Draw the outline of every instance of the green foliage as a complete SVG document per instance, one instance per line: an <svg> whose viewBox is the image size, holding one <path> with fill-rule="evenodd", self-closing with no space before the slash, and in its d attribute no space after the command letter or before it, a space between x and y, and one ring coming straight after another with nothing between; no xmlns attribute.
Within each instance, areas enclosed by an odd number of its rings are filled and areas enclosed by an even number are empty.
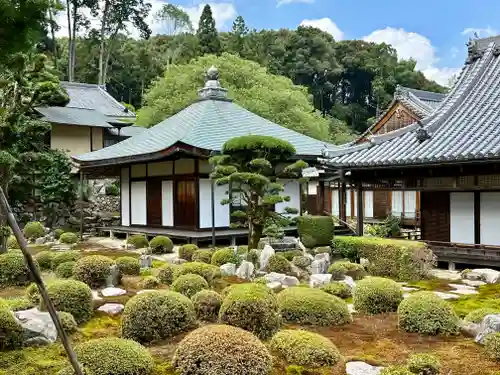
<svg viewBox="0 0 500 375"><path fill-rule="evenodd" d="M310 258L300 255L302 256L295 256L292 261L293 264L299 268L303 270L305 270L312 263Z"/></svg>
<svg viewBox="0 0 500 375"><path fill-rule="evenodd" d="M34 259L38 262L39 266L42 271L50 270L52 268L52 264L53 260L57 253L56 253L52 251L42 251L34 255Z"/></svg>
<svg viewBox="0 0 500 375"><path fill-rule="evenodd" d="M380 375L415 375L406 368L408 367L400 366L389 366L381 371Z"/></svg>
<svg viewBox="0 0 500 375"><path fill-rule="evenodd" d="M32 308L35 307L36 303L32 302L32 301L25 297L21 297L17 298L12 298L5 300L6 303L8 307L11 311L18 311L27 310Z"/></svg>
<svg viewBox="0 0 500 375"><path fill-rule="evenodd" d="M323 291L329 294L336 296L340 298L345 299L352 297L352 293L351 289L347 284L340 282L332 282L330 283L325 285L320 288Z"/></svg>
<svg viewBox="0 0 500 375"><path fill-rule="evenodd" d="M344 261L340 261L332 264L328 269L328 273L331 273L334 280L343 280L345 276L349 276L356 280L360 280L367 275L365 268L361 264Z"/></svg>
<svg viewBox="0 0 500 375"><path fill-rule="evenodd" d="M192 260L194 262L200 262L209 264L211 263L212 255L213 254L212 251L208 250L197 250L193 253Z"/></svg>
<svg viewBox="0 0 500 375"><path fill-rule="evenodd" d="M278 254L273 254L269 259L266 269L267 272L274 272L288 274L291 270L291 265L289 261L282 255Z"/></svg>
<svg viewBox="0 0 500 375"><path fill-rule="evenodd" d="M32 303L36 305L39 304L41 298L38 287L36 283L32 283L26 288L25 293L25 297Z"/></svg>
<svg viewBox="0 0 500 375"><path fill-rule="evenodd" d="M402 301L398 309L398 315L399 327L407 332L416 332L429 335L448 334L457 334L459 331L459 320L453 309L451 304L431 292L419 292L411 294L407 299Z"/></svg>
<svg viewBox="0 0 500 375"><path fill-rule="evenodd" d="M152 253L157 254L172 253L174 247L173 243L168 237L164 236L156 236L150 241L149 245L152 251Z"/></svg>
<svg viewBox="0 0 500 375"><path fill-rule="evenodd" d="M411 355L408 359L407 362L408 369L413 373L419 375L439 375L440 371L440 363L438 359L434 356L430 354L423 353Z"/></svg>
<svg viewBox="0 0 500 375"><path fill-rule="evenodd" d="M341 356L335 345L327 338L315 333L301 330L282 330L275 334L269 344L272 351L278 353L287 363L311 367L327 367L336 365L340 361Z"/></svg>
<svg viewBox="0 0 500 375"><path fill-rule="evenodd" d="M215 251L212 256L211 260L211 264L218 266L220 266L227 263L232 263L238 265L240 262L240 258L236 253L234 249L230 248L223 248L225 249L220 249Z"/></svg>
<svg viewBox="0 0 500 375"><path fill-rule="evenodd" d="M54 238L57 240L59 240L61 235L65 232L64 231L63 229L56 229L54 232Z"/></svg>
<svg viewBox="0 0 500 375"><path fill-rule="evenodd" d="M180 293L190 298L201 290L210 288L207 282L202 276L195 274L188 274L179 276L173 283L172 286L172 290L176 292Z"/></svg>
<svg viewBox="0 0 500 375"><path fill-rule="evenodd" d="M78 260L74 266L73 273L74 278L87 284L92 288L98 288L106 285L106 280L111 274L110 267L116 263L111 258L100 255L93 255L84 257Z"/></svg>
<svg viewBox="0 0 500 375"><path fill-rule="evenodd" d="M66 232L62 234L59 239L61 243L70 244L74 244L78 242L78 236L74 233L70 232Z"/></svg>
<svg viewBox="0 0 500 375"><path fill-rule="evenodd" d="M76 261L81 258L81 253L78 251L64 251L66 252L57 253L54 257L52 261L52 269L57 269L57 268L60 264L72 261Z"/></svg>
<svg viewBox="0 0 500 375"><path fill-rule="evenodd" d="M63 327L64 331L70 334L76 332L77 328L77 324L72 314L67 312L62 311L64 312L58 312L58 315Z"/></svg>
<svg viewBox="0 0 500 375"><path fill-rule="evenodd" d="M19 245L15 236L14 235L10 235L7 240L6 246L7 244L7 249L20 249L20 245Z"/></svg>
<svg viewBox="0 0 500 375"><path fill-rule="evenodd" d="M125 275L130 275L134 276L140 274L140 264L138 259L132 257L126 256L115 259L115 261L119 268L121 272Z"/></svg>
<svg viewBox="0 0 500 375"><path fill-rule="evenodd" d="M72 277L73 276L73 272L76 262L72 261L68 262L66 262L61 264L56 268L55 273L58 278L67 279Z"/></svg>
<svg viewBox="0 0 500 375"><path fill-rule="evenodd" d="M272 367L272 358L265 346L252 334L242 329L225 325L210 325L198 329L187 335L180 343L174 355L172 363L180 375L234 375L238 374L253 375L270 375Z"/></svg>
<svg viewBox="0 0 500 375"><path fill-rule="evenodd" d="M148 242L147 238L143 235L138 235L133 235L128 238L127 243L135 247L136 249L145 248L148 246Z"/></svg>
<svg viewBox="0 0 500 375"><path fill-rule="evenodd" d="M397 283L392 280L378 277L368 277L358 282L354 291L353 303L356 310L362 312L369 314L376 314L396 311L400 303L403 299L403 293L402 289Z"/></svg>
<svg viewBox="0 0 500 375"><path fill-rule="evenodd" d="M235 284L228 291L224 298L220 309L219 318L220 322L241 328L251 332L261 339L267 339L277 332L280 326L280 317L278 311L277 301L275 296L266 286L257 284Z"/></svg>
<svg viewBox="0 0 500 375"><path fill-rule="evenodd" d="M15 250L11 250L6 253L0 254L0 286L21 286L25 285L30 282L31 278L30 272L25 262L24 257L21 251ZM38 266L36 260L35 261L35 265Z"/></svg>
<svg viewBox="0 0 500 375"><path fill-rule="evenodd" d="M122 315L121 326L122 337L129 338L142 343L147 343L166 338L186 330L193 325L195 318L195 313L193 304L188 298L179 293L163 291L152 291L132 297L126 304Z"/></svg>
<svg viewBox="0 0 500 375"><path fill-rule="evenodd" d="M485 351L489 357L497 361L500 361L500 333L496 332L496 333L489 334L489 335L485 337L484 342Z"/></svg>
<svg viewBox="0 0 500 375"><path fill-rule="evenodd" d="M187 260L188 262L193 260L194 261L192 258L194 254L198 249L197 245L191 244L185 244L179 248L179 258Z"/></svg>
<svg viewBox="0 0 500 375"><path fill-rule="evenodd" d="M198 40L200 48L200 52L203 54L220 54L221 50L221 45L218 34L215 21L212 15L212 11L210 5L206 4L203 9L201 16L200 15L199 25L196 33Z"/></svg>
<svg viewBox="0 0 500 375"><path fill-rule="evenodd" d="M181 265L175 268L174 273L174 280L182 275L191 274L196 274L201 276L211 285L216 280L221 278L221 273L219 267L212 265L207 264L198 262L189 262Z"/></svg>
<svg viewBox="0 0 500 375"><path fill-rule="evenodd" d="M30 222L25 225L25 226L23 230L25 237L30 240L34 240L38 238L43 237L45 234L45 229L43 225L39 222Z"/></svg>
<svg viewBox="0 0 500 375"><path fill-rule="evenodd" d="M105 186L105 194L109 196L119 196L120 194L120 189L118 185L116 184L109 184Z"/></svg>
<svg viewBox="0 0 500 375"><path fill-rule="evenodd" d="M334 236L334 222L332 217L326 216L315 216L305 215L297 218L297 229L302 242L308 248L312 248L318 246L326 246L330 245Z"/></svg>
<svg viewBox="0 0 500 375"><path fill-rule="evenodd" d="M0 351L2 351L10 349L14 349L21 346L23 342L23 330L21 326L17 323L13 315L6 306L0 305Z"/></svg>
<svg viewBox="0 0 500 375"><path fill-rule="evenodd" d="M56 280L47 284L47 292L54 305L56 310L71 313L79 325L87 321L91 318L93 311L93 299L91 290L85 283L75 280ZM40 310L46 310L42 299L40 300Z"/></svg>
<svg viewBox="0 0 500 375"><path fill-rule="evenodd" d="M292 250L290 251L286 251L279 254L283 256L287 259L287 260L291 262L294 258L295 257L304 255L302 254L304 253L300 250Z"/></svg>
<svg viewBox="0 0 500 375"><path fill-rule="evenodd" d="M154 289L159 287L161 283L159 279L160 278L158 278L154 276L147 276L143 278L141 285L144 289Z"/></svg>
<svg viewBox="0 0 500 375"><path fill-rule="evenodd" d="M490 308L480 308L470 312L464 319L467 322L477 323L481 323L486 316L492 314L500 314L500 309Z"/></svg>
<svg viewBox="0 0 500 375"><path fill-rule="evenodd" d="M320 326L339 325L350 323L352 319L345 301L318 289L293 287L284 290L279 293L277 297L279 310L284 320L291 323L318 325Z"/></svg>
<svg viewBox="0 0 500 375"><path fill-rule="evenodd" d="M214 322L217 320L222 302L222 296L218 293L214 291L210 290L201 290L195 294L191 297L195 310L198 319L206 321L210 321Z"/></svg>
<svg viewBox="0 0 500 375"><path fill-rule="evenodd" d="M166 264L162 266L161 266L158 273L158 277L160 281L164 284L169 285L173 282L175 266L170 264Z"/></svg>
<svg viewBox="0 0 500 375"><path fill-rule="evenodd" d="M384 237L388 238L400 236L401 232L401 219L394 216L390 215L386 217L382 223L373 225L368 227L366 233L367 234L379 237Z"/></svg>
<svg viewBox="0 0 500 375"><path fill-rule="evenodd" d="M89 370L91 375L152 375L154 362L152 356L145 347L131 340L127 340L118 338L100 338L81 343L74 349L80 363Z"/></svg>

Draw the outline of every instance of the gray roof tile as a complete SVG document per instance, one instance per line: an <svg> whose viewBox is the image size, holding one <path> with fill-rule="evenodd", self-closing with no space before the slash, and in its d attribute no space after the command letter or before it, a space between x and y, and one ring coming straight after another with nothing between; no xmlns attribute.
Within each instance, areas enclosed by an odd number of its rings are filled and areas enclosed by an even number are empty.
<svg viewBox="0 0 500 375"><path fill-rule="evenodd" d="M96 111L87 109L64 107L39 107L35 109L44 116L44 120L54 123L63 124L85 126L89 126L107 128L111 128L111 125L107 122L108 118L104 115Z"/></svg>

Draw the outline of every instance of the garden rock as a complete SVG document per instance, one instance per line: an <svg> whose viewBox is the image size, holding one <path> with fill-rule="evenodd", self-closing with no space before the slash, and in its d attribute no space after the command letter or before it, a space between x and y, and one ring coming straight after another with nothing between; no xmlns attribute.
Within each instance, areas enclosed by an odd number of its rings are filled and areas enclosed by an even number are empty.
<svg viewBox="0 0 500 375"><path fill-rule="evenodd" d="M480 331L481 325L476 323L462 321L460 327L461 332L464 336L471 337L475 338L479 333Z"/></svg>
<svg viewBox="0 0 500 375"><path fill-rule="evenodd" d="M382 371L383 367L379 367L373 366L363 362L357 361L355 362L348 362L346 365L346 374L349 375L380 375L381 371Z"/></svg>
<svg viewBox="0 0 500 375"><path fill-rule="evenodd" d="M419 290L418 288L410 287L403 286L402 289L405 292L410 292L414 291Z"/></svg>
<svg viewBox="0 0 500 375"><path fill-rule="evenodd" d="M307 253L307 249L306 248L300 239L298 239L297 242L297 246L300 250L304 252L304 254Z"/></svg>
<svg viewBox="0 0 500 375"><path fill-rule="evenodd" d="M284 274L273 272L272 272L265 275L264 276L264 280L265 278L266 282L271 283L276 282L283 283L284 279L285 279L286 275Z"/></svg>
<svg viewBox="0 0 500 375"><path fill-rule="evenodd" d="M72 249L73 245L69 244L56 244L51 247L51 250L58 251L68 251Z"/></svg>
<svg viewBox="0 0 500 375"><path fill-rule="evenodd" d="M493 314L491 315L487 315L483 320L480 325L479 331L475 338L475 341L480 344L484 344L484 339L490 334L500 332L500 314Z"/></svg>
<svg viewBox="0 0 500 375"><path fill-rule="evenodd" d="M225 276L234 276L236 273L236 265L232 263L227 263L220 266L221 273Z"/></svg>
<svg viewBox="0 0 500 375"><path fill-rule="evenodd" d="M466 278L470 279L469 276L471 274L478 274L482 277L478 280L484 281L489 284L495 284L500 283L500 272L492 269L473 269L472 272L466 274Z"/></svg>
<svg viewBox="0 0 500 375"><path fill-rule="evenodd" d="M136 293L137 295L145 293L157 291L158 290L152 289L144 289L146 290L141 290Z"/></svg>
<svg viewBox="0 0 500 375"><path fill-rule="evenodd" d="M347 305L349 313L353 314L357 312L355 309L353 304L349 304Z"/></svg>
<svg viewBox="0 0 500 375"><path fill-rule="evenodd" d="M354 289L356 286L356 284L352 277L348 276L346 276L345 275L344 280L339 281L349 286L351 290L355 290Z"/></svg>
<svg viewBox="0 0 500 375"><path fill-rule="evenodd" d="M370 265L370 261L366 258L360 258L360 265L366 268L367 267Z"/></svg>
<svg viewBox="0 0 500 375"><path fill-rule="evenodd" d="M484 285L486 285L486 282L479 280L475 280L463 279L462 282L463 284L474 287L478 287Z"/></svg>
<svg viewBox="0 0 500 375"><path fill-rule="evenodd" d="M321 254L316 254L314 258L316 260L325 260L329 265L330 261L330 255L327 253L319 253Z"/></svg>
<svg viewBox="0 0 500 375"><path fill-rule="evenodd" d="M248 280L252 278L254 273L255 267L253 263L248 261L243 261L236 271L236 276L241 279Z"/></svg>
<svg viewBox="0 0 500 375"><path fill-rule="evenodd" d="M324 259L317 259L312 262L312 263L310 267L311 268L311 272L313 275L316 274L324 274L328 272L328 268L329 266L328 262Z"/></svg>
<svg viewBox="0 0 500 375"><path fill-rule="evenodd" d="M99 311L107 313L108 315L112 315L112 316L120 314L123 310L124 309L124 305L116 303L106 303L98 308Z"/></svg>
<svg viewBox="0 0 500 375"><path fill-rule="evenodd" d="M123 289L114 287L108 287L102 290L101 289L101 294L105 297L112 297L119 296L123 295L127 293L127 291Z"/></svg>
<svg viewBox="0 0 500 375"><path fill-rule="evenodd" d="M450 288L451 287L455 289L451 291L451 293L463 295L468 295L479 294L479 292L473 287L465 285L457 284L449 284Z"/></svg>
<svg viewBox="0 0 500 375"><path fill-rule="evenodd" d="M314 288L317 287L328 284L331 282L332 275L330 274L312 274L310 278L310 287Z"/></svg>
<svg viewBox="0 0 500 375"><path fill-rule="evenodd" d="M149 255L141 255L139 258L140 267L143 268L152 268L152 257Z"/></svg>
<svg viewBox="0 0 500 375"><path fill-rule="evenodd" d="M283 286L288 287L295 286L299 284L300 283L298 279L296 277L292 276L285 276L285 277L282 282Z"/></svg>
<svg viewBox="0 0 500 375"><path fill-rule="evenodd" d="M429 275L439 279L449 280L453 280L457 281L461 279L463 279L462 278L461 274L457 271L453 271L438 269L434 269L430 270Z"/></svg>
<svg viewBox="0 0 500 375"><path fill-rule="evenodd" d="M283 285L279 282L269 282L271 283L267 283L267 287L268 287L274 291L275 292L279 292L283 287Z"/></svg>
<svg viewBox="0 0 500 375"><path fill-rule="evenodd" d="M57 330L48 312L41 312L36 308L33 309L15 312L16 319L23 329L24 341L25 345L32 346L47 345L55 342L57 338Z"/></svg>
<svg viewBox="0 0 500 375"><path fill-rule="evenodd" d="M187 260L181 258L177 258L172 261L172 264L179 265L181 265L188 262Z"/></svg>
<svg viewBox="0 0 500 375"><path fill-rule="evenodd" d="M274 248L269 245L266 244L263 249L260 256L260 270L265 270L269 261L270 257L273 255L275 255L275 251Z"/></svg>
<svg viewBox="0 0 500 375"><path fill-rule="evenodd" d="M94 301L100 301L103 299L99 296L99 292L96 290L92 290L92 296Z"/></svg>
<svg viewBox="0 0 500 375"><path fill-rule="evenodd" d="M432 292L434 293L441 298L445 300L452 300L460 298L460 296L456 294L447 293L436 291Z"/></svg>
<svg viewBox="0 0 500 375"><path fill-rule="evenodd" d="M108 287L112 287L118 285L120 281L120 271L118 265L114 264L110 266L110 274L106 279L106 286Z"/></svg>

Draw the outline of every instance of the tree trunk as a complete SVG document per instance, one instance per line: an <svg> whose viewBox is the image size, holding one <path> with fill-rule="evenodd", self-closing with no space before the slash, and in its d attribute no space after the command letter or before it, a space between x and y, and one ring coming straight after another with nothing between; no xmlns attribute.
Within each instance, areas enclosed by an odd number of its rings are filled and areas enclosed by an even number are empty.
<svg viewBox="0 0 500 375"><path fill-rule="evenodd" d="M72 65L72 30L71 13L70 0L67 0L67 4L66 9L67 13L68 29L68 81L71 82L73 81L73 76L71 67Z"/></svg>
<svg viewBox="0 0 500 375"><path fill-rule="evenodd" d="M6 217L4 217L7 213L2 211L2 209L0 206L0 254L4 253L8 250L6 245L8 237L3 234L3 228L7 226L7 222ZM3 190L7 199L8 197L8 182L9 178L8 171L8 167L0 167L0 186Z"/></svg>
<svg viewBox="0 0 500 375"><path fill-rule="evenodd" d="M72 43L72 49L71 70L71 74L74 81L74 76L76 61L76 36L77 24L78 8L75 6L73 6L73 16Z"/></svg>
<svg viewBox="0 0 500 375"><path fill-rule="evenodd" d="M249 245L249 249L257 249L260 239L261 239L264 228L264 226L260 224L253 224L250 231L249 236L250 237L248 247Z"/></svg>
<svg viewBox="0 0 500 375"><path fill-rule="evenodd" d="M51 36L53 45L53 55L54 65L57 70L58 64L57 43L55 37L54 22L52 9L50 6L48 10L49 15L50 25Z"/></svg>
<svg viewBox="0 0 500 375"><path fill-rule="evenodd" d="M103 86L105 78L105 66L104 68L105 60L106 38L105 32L106 32L107 21L109 8L109 0L105 0L101 23L100 38L100 42L99 65L99 71L98 84Z"/></svg>
<svg viewBox="0 0 500 375"><path fill-rule="evenodd" d="M102 85L105 85L107 80L107 74L110 56L113 49L116 37L118 33L118 27L110 38L109 37L108 44L108 48L106 52L106 56L104 60L103 70L102 79L103 82Z"/></svg>

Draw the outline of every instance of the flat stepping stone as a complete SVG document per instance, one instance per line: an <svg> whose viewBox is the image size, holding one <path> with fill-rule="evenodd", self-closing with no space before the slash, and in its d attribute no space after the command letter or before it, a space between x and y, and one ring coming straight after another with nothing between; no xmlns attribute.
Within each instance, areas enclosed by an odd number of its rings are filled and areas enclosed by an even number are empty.
<svg viewBox="0 0 500 375"><path fill-rule="evenodd" d="M383 367L378 367L370 365L364 362L358 361L354 362L348 362L346 365L346 374L349 375L380 375L381 371L382 371Z"/></svg>
<svg viewBox="0 0 500 375"><path fill-rule="evenodd" d="M462 282L464 284L473 287L478 287L484 285L488 284L487 283L483 281L477 280L473 280L463 279Z"/></svg>
<svg viewBox="0 0 500 375"><path fill-rule="evenodd" d="M99 296L99 292L96 290L92 290L92 296L94 301L100 301L103 299Z"/></svg>
<svg viewBox="0 0 500 375"><path fill-rule="evenodd" d="M402 289L405 292L410 292L420 290L417 288L411 287L407 287L403 286Z"/></svg>
<svg viewBox="0 0 500 375"><path fill-rule="evenodd" d="M439 297L445 300L452 300L460 298L460 296L456 294L447 293L436 291L432 292L434 293Z"/></svg>
<svg viewBox="0 0 500 375"><path fill-rule="evenodd" d="M124 295L128 292L127 291L123 289L114 287L109 287L102 290L101 291L102 296L107 297L112 297Z"/></svg>
<svg viewBox="0 0 500 375"><path fill-rule="evenodd" d="M449 284L449 286L455 289L449 292L451 293L463 295L470 295L479 294L479 292L474 288L470 286L457 284Z"/></svg>
<svg viewBox="0 0 500 375"><path fill-rule="evenodd" d="M157 291L158 290L151 289L147 289L145 290L141 290L136 293L138 295L145 293Z"/></svg>
<svg viewBox="0 0 500 375"><path fill-rule="evenodd" d="M104 312L112 316L120 314L123 310L124 309L124 305L123 304L111 303L106 303L98 308L98 311Z"/></svg>
<svg viewBox="0 0 500 375"><path fill-rule="evenodd" d="M440 279L447 280L457 281L462 279L462 278L461 274L457 271L451 271L439 269L434 269L430 271L430 274L436 278Z"/></svg>

